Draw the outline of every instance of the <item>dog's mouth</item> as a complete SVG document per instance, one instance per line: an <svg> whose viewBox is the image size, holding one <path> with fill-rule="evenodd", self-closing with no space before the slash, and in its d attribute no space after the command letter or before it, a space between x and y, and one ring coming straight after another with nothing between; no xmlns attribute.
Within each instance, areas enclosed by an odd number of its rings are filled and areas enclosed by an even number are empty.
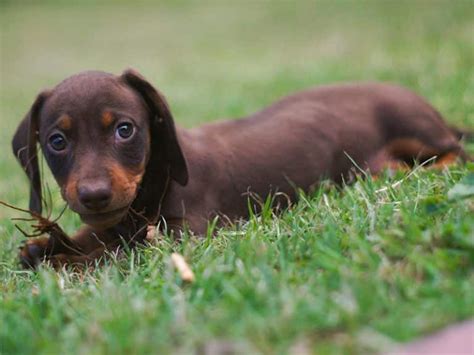
<svg viewBox="0 0 474 355"><path fill-rule="evenodd" d="M99 228L106 228L111 227L119 223L125 216L128 210L128 206L110 211L105 212L87 213L80 213L81 220L85 223L91 226Z"/></svg>

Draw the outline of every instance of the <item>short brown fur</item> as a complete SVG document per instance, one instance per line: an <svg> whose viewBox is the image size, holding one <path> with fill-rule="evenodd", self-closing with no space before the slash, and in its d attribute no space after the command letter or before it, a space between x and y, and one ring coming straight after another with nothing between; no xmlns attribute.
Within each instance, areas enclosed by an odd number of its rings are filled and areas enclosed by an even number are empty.
<svg viewBox="0 0 474 355"><path fill-rule="evenodd" d="M148 225L159 225L179 238L182 229L187 228L197 234L205 234L209 219L220 216L221 224L248 216L250 207L258 212L259 204L248 196L265 199L268 194L278 193L274 202L284 207L297 199L297 187L308 192L323 179L330 179L338 183L349 181L354 172L363 168L375 174L387 168L403 168L438 159L433 166L449 164L468 157L458 141L458 136L447 126L438 112L420 96L396 85L376 83L361 83L324 86L303 91L286 97L259 112L238 120L221 121L190 129L176 127L168 104L161 93L136 71L128 70L119 76L98 72L85 72L68 78L51 91L40 94L18 129L13 142L14 153L25 168L32 183L30 207L41 213L41 188L36 158L36 129L48 164L62 189L69 205L88 224L69 240L78 252L71 252L52 243L45 243L46 237L30 241L21 249L20 258L24 267L33 267L45 259L56 266L91 263L100 258L106 250L116 250L124 242L130 245L146 240ZM74 128L68 134L68 145L64 150L54 151L48 145L48 129L60 115L68 115L71 120L60 129ZM126 126L122 131L105 130L113 121Z"/></svg>

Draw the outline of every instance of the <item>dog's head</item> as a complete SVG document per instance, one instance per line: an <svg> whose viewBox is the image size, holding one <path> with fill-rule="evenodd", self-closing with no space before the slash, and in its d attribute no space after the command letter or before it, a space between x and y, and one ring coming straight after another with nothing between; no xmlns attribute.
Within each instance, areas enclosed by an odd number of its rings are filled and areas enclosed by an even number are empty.
<svg viewBox="0 0 474 355"><path fill-rule="evenodd" d="M144 188L142 181L152 184L160 180L159 175L166 175L185 186L188 178L186 162L179 144L172 116L164 97L138 73L128 69L120 76L99 72L84 72L66 79L52 90L45 91L39 94L27 115L20 124L13 139L13 151L31 181L30 210L41 214L42 204L41 185L37 154L37 143L39 143L48 165L60 187L62 195L71 209L79 214L84 222L97 228L106 228L114 225L122 220L137 195L153 193L153 188ZM151 199L146 196L140 199L146 201ZM161 196L153 196L154 201Z"/></svg>

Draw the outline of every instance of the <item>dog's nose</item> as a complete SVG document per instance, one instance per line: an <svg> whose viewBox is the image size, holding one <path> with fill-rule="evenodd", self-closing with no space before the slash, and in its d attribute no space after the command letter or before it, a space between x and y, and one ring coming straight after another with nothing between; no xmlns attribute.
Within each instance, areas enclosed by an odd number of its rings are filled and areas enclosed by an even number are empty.
<svg viewBox="0 0 474 355"><path fill-rule="evenodd" d="M111 200L112 196L111 187L108 182L100 181L96 181L92 183L82 184L78 185L77 191L79 200L83 205L89 209L94 210L99 210L103 209L108 206Z"/></svg>

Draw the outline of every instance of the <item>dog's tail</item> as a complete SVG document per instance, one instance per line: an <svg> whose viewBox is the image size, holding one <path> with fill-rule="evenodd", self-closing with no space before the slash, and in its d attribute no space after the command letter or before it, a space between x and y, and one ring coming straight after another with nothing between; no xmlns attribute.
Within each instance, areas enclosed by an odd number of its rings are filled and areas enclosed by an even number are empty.
<svg viewBox="0 0 474 355"><path fill-rule="evenodd" d="M459 140L463 140L469 142L470 142L474 141L474 130L462 128L460 128L453 126L451 126L449 127L451 131L458 139Z"/></svg>
<svg viewBox="0 0 474 355"><path fill-rule="evenodd" d="M465 143L474 143L474 130L455 127L456 126L451 126L449 127L452 133L456 136L459 141L463 141ZM474 156L470 154L465 150L463 149L460 154L461 159L465 162L474 162Z"/></svg>

